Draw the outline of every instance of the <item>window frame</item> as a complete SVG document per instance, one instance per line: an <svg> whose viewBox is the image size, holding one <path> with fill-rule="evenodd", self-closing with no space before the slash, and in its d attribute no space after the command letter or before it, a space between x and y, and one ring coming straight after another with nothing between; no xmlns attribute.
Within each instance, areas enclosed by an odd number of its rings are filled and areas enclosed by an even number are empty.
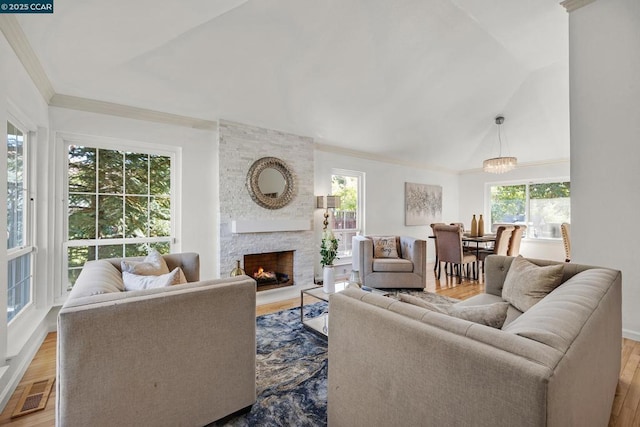
<svg viewBox="0 0 640 427"><path fill-rule="evenodd" d="M558 183L567 182L571 183L570 177L564 176L539 179L514 180L508 181L494 181L485 183L485 205L484 209L489 229L493 229L492 214L491 188L495 186L512 186L525 185L525 222L527 229L523 238L528 241L543 242L554 242L563 240L561 235L554 237L532 237L528 231L531 229L531 219L530 186L539 184Z"/></svg>
<svg viewBox="0 0 640 427"><path fill-rule="evenodd" d="M23 187L24 207L23 230L24 240L20 246L11 249L7 248L7 274L9 267L9 263L25 255L30 254L29 265L29 300L11 320L5 319L9 332L23 324L36 307L37 303L37 294L35 286L36 267L35 226L36 217L35 213L34 184L36 182L35 167L36 152L34 143L37 139L36 126L25 120L20 119L9 111L6 118L6 124L10 123L23 134ZM9 284L8 279L5 291L7 299L7 310L8 308L8 296ZM5 128L5 138L8 133L8 128ZM7 211L7 220L9 214Z"/></svg>
<svg viewBox="0 0 640 427"><path fill-rule="evenodd" d="M338 230L332 229L335 235L342 235L355 232L357 236L365 234L365 215L364 211L365 205L365 180L366 174L362 171L351 170L336 168L332 168L329 181L331 189L334 175L353 177L357 178L358 182L357 189L358 194L356 220L358 227L353 229L344 229ZM352 257L352 251L343 251L338 253L338 258L343 259Z"/></svg>
<svg viewBox="0 0 640 427"><path fill-rule="evenodd" d="M149 154L169 157L171 162L170 181L171 179L170 198L171 231L169 237L153 237L145 238L145 243L162 242L168 241L170 248L170 252L180 252L181 244L180 198L177 193L181 187L182 148L178 146L173 146L116 138L82 135L62 132L58 132L56 136L56 148L59 153L58 158L62 173L58 175L59 181L57 185L64 201L60 204L60 216L62 223L60 229L59 240L61 249L56 261L58 281L55 292L57 300L61 302L65 299L71 288L68 282L68 248L74 246L82 246L91 245L102 246L113 244L141 243L139 238L70 240L68 236L69 229L68 214L69 193L68 188L68 145L78 145L100 149Z"/></svg>

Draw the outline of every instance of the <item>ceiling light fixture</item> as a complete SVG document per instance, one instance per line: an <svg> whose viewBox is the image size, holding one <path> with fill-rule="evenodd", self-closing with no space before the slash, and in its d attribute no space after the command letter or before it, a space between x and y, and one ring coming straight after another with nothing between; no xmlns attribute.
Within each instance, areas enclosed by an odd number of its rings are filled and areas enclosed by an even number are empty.
<svg viewBox="0 0 640 427"><path fill-rule="evenodd" d="M497 131L499 143L499 156L497 157L484 160L483 165L483 170L486 172L498 174L507 172L513 170L517 164L517 157L502 157L502 143L501 130L500 128L504 121L504 116L498 116L494 119L497 126Z"/></svg>

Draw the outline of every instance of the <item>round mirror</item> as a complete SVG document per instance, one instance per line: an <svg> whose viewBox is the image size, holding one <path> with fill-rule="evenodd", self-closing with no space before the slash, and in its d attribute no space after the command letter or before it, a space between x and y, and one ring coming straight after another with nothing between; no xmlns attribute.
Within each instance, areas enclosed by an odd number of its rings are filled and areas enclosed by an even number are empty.
<svg viewBox="0 0 640 427"><path fill-rule="evenodd" d="M246 185L252 199L259 205L268 209L278 209L284 207L293 199L294 193L294 179L287 165L280 159L273 157L264 157L254 162L247 175Z"/></svg>

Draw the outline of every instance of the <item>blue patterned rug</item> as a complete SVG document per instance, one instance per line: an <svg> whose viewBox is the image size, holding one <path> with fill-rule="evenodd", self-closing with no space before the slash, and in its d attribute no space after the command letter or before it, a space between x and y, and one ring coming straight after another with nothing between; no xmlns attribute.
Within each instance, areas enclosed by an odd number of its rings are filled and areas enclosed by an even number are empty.
<svg viewBox="0 0 640 427"><path fill-rule="evenodd" d="M257 317L257 401L248 413L239 415L223 423L214 423L210 426L326 426L327 398L327 341L303 327L300 321L300 308L296 308L276 313ZM316 316L326 309L326 303L320 302L305 306L305 315Z"/></svg>

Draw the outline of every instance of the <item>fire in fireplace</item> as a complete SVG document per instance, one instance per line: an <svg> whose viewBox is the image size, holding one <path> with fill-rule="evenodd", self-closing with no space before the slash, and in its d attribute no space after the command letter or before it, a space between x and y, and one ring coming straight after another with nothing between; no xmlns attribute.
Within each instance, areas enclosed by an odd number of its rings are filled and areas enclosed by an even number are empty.
<svg viewBox="0 0 640 427"><path fill-rule="evenodd" d="M244 255L244 267L246 274L251 276L256 280L258 291L293 285L293 251L275 252Z"/></svg>

